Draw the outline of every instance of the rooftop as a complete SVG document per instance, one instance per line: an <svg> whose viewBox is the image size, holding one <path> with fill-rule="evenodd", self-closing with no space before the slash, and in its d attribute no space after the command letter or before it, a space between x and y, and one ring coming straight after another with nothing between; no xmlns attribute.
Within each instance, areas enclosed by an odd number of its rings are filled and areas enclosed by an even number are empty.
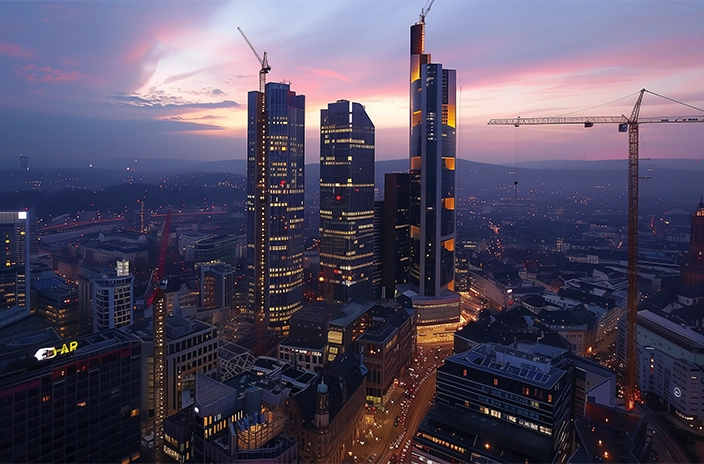
<svg viewBox="0 0 704 464"><path fill-rule="evenodd" d="M330 321L330 325L345 326L349 324L363 315L371 308L374 306L374 302L369 300L359 299L354 299L346 305L342 307L339 311Z"/></svg>
<svg viewBox="0 0 704 464"><path fill-rule="evenodd" d="M663 336L670 339L674 342L691 350L704 350L704 336L687 328L681 326L667 319L647 310L638 311L638 325Z"/></svg>
<svg viewBox="0 0 704 464"><path fill-rule="evenodd" d="M467 352L457 354L447 358L446 362L453 362L458 364L515 379L547 389L551 389L567 372L557 367L552 363L569 354L568 350L540 344L530 345L521 345L516 348L490 343L479 345Z"/></svg>

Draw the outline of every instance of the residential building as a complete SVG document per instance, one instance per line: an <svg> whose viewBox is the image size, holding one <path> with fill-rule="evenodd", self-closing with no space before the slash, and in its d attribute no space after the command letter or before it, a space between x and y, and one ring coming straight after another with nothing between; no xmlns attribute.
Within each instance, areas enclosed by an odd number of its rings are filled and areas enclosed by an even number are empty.
<svg viewBox="0 0 704 464"><path fill-rule="evenodd" d="M93 332L113 328L118 328L132 323L132 318L134 298L134 290L133 286L134 276L129 273L128 267L120 267L118 261L118 268L107 272L97 279L91 281L92 293Z"/></svg>
<svg viewBox="0 0 704 464"><path fill-rule="evenodd" d="M374 182L375 130L374 125L361 104L341 99L321 111L320 136L320 253L321 293L324 300L334 302L346 303L353 298L372 298L373 278L373 258Z"/></svg>

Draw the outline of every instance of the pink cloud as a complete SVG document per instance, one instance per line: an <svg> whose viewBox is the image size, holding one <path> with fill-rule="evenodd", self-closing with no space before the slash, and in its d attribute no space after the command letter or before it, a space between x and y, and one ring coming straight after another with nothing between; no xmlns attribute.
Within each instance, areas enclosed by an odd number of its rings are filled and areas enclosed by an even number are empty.
<svg viewBox="0 0 704 464"><path fill-rule="evenodd" d="M342 80L350 83L354 83L351 79L339 73L332 70L327 69L313 68L298 68L305 72L309 76L336 79Z"/></svg>
<svg viewBox="0 0 704 464"><path fill-rule="evenodd" d="M77 71L65 71L47 66L38 66L34 64L30 64L21 67L16 65L15 69L17 74L24 77L29 82L65 82L74 81L88 76Z"/></svg>
<svg viewBox="0 0 704 464"><path fill-rule="evenodd" d="M13 57L30 58L34 55L32 52L20 45L11 43L0 42L0 55L4 55Z"/></svg>

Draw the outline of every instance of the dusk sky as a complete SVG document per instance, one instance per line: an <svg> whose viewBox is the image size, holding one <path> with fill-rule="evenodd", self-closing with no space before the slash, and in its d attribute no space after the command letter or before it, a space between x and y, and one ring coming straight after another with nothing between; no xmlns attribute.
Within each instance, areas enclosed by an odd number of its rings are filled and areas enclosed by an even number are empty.
<svg viewBox="0 0 704 464"><path fill-rule="evenodd" d="M291 89L306 96L306 161L318 162L320 109L341 98L363 103L376 127L376 159L395 159L408 157L409 28L416 20L425 0L328 1L324 0L237 1L140 1L0 2L0 113L2 157L68 158L94 161L111 158L170 158L204 160L241 159L245 157L247 91L258 88L258 62L236 28L240 26L261 52L266 49L272 69L267 80L291 82ZM591 128L552 126L512 128L485 125L490 118L562 115L630 95L643 88L704 108L704 1L482 1L436 0L426 20L426 49L434 61L457 70L459 135L458 157L475 161L501 163L550 159L627 159L627 139L613 124ZM655 158L704 158L704 124L655 124L642 128L642 154ZM704 114L646 94L642 116L700 115ZM617 103L576 115L630 115L636 95Z"/></svg>

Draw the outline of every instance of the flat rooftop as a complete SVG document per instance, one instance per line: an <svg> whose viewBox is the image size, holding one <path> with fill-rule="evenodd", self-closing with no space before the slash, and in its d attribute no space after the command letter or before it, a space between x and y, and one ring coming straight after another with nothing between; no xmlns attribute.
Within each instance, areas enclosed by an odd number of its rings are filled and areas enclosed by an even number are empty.
<svg viewBox="0 0 704 464"><path fill-rule="evenodd" d="M638 311L638 325L671 341L676 344L685 348L690 351L699 350L704 350L704 335L703 335L681 326L648 310Z"/></svg>
<svg viewBox="0 0 704 464"><path fill-rule="evenodd" d="M451 356L447 360L461 365L521 381L547 389L551 389L567 372L552 365L554 359L568 354L569 350L539 344L533 345L522 345L518 348L514 348L492 343L487 343L478 346L467 352Z"/></svg>
<svg viewBox="0 0 704 464"><path fill-rule="evenodd" d="M354 299L346 305L342 307L338 313L334 315L330 321L330 325L345 326L360 317L374 306L374 302L370 300Z"/></svg>

